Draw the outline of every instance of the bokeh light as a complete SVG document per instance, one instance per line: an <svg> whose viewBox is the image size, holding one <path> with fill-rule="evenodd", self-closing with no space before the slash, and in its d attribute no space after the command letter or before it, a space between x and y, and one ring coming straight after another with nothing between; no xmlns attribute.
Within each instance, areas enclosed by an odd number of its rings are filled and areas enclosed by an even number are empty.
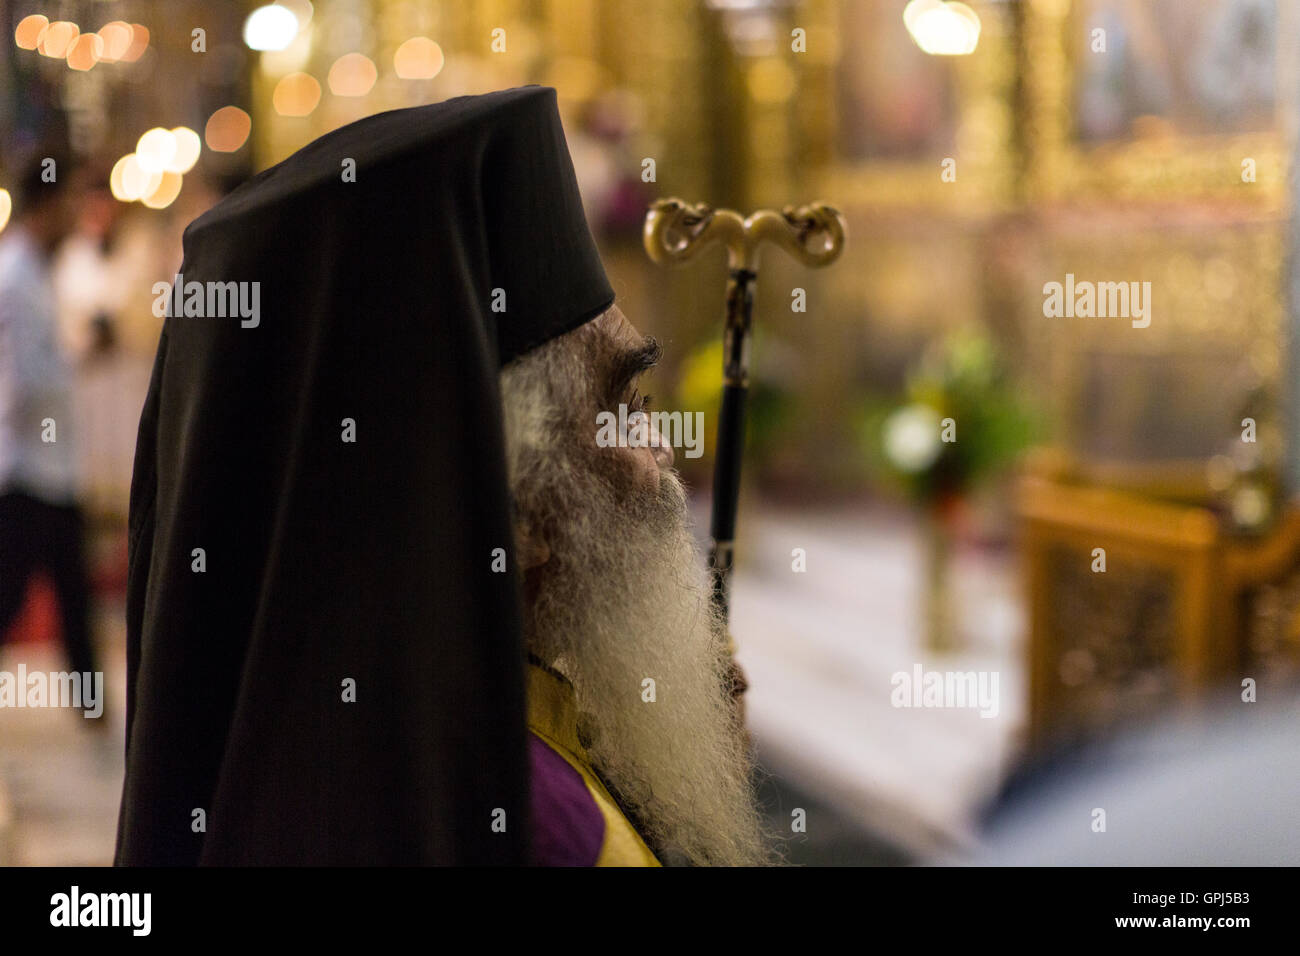
<svg viewBox="0 0 1300 956"><path fill-rule="evenodd" d="M25 17L21 20L15 29L15 43L19 48L29 50L36 50L40 45L43 36L50 23L45 16L38 14L33 14Z"/></svg>
<svg viewBox="0 0 1300 956"><path fill-rule="evenodd" d="M251 118L248 113L238 107L231 105L219 109L210 116L205 127L204 138L209 149L218 152L235 152L245 144L251 131Z"/></svg>
<svg viewBox="0 0 1300 956"><path fill-rule="evenodd" d="M2 232L7 225L12 211L12 200L10 194L6 189L0 188L0 232Z"/></svg>
<svg viewBox="0 0 1300 956"><path fill-rule="evenodd" d="M376 65L364 54L353 52L339 57L330 68L328 76L328 84L331 92L339 96L357 97L366 95L373 88L378 76Z"/></svg>
<svg viewBox="0 0 1300 956"><path fill-rule="evenodd" d="M202 141L195 131L187 127L181 126L170 130L176 145L175 154L165 167L166 172L181 174L188 172L196 163L201 153Z"/></svg>
<svg viewBox="0 0 1300 956"><path fill-rule="evenodd" d="M436 42L426 37L412 37L400 45L394 55L394 69L397 76L404 79L430 79L437 76L442 69L445 61L442 49Z"/></svg>
<svg viewBox="0 0 1300 956"><path fill-rule="evenodd" d="M278 5L286 8L293 13L297 21L297 26L300 31L310 23L314 13L313 4L307 0L278 0Z"/></svg>
<svg viewBox="0 0 1300 956"><path fill-rule="evenodd" d="M120 158L112 168L109 179L110 191L114 198L120 201L130 201L124 181L125 169L134 154L129 154Z"/></svg>
<svg viewBox="0 0 1300 956"><path fill-rule="evenodd" d="M148 172L163 172L172 161L177 151L176 139L171 131L157 126L143 134L137 142L136 155L142 168Z"/></svg>
<svg viewBox="0 0 1300 956"><path fill-rule="evenodd" d="M133 29L131 25L123 21L111 21L100 28L98 34L103 41L103 48L100 58L101 62L110 63L118 62L127 54L131 47L133 36Z"/></svg>
<svg viewBox="0 0 1300 956"><path fill-rule="evenodd" d="M121 157L114 166L110 175L110 190L115 199L125 202L131 202L155 191L161 182L162 172L150 173L141 166L135 153Z"/></svg>
<svg viewBox="0 0 1300 956"><path fill-rule="evenodd" d="M100 61L104 45L102 38L98 34L89 33L78 36L67 53L67 63L71 69L79 71L87 71L91 69Z"/></svg>
<svg viewBox="0 0 1300 956"><path fill-rule="evenodd" d="M243 35L246 45L251 49L261 51L271 51L282 50L292 42L298 31L298 18L286 7L279 4L270 4L256 9L250 14L245 22Z"/></svg>
<svg viewBox="0 0 1300 956"><path fill-rule="evenodd" d="M981 26L978 15L967 5L956 0L911 0L904 9L903 15L905 26L915 42L924 52L934 55L966 55L974 52L978 42Z"/></svg>
<svg viewBox="0 0 1300 956"><path fill-rule="evenodd" d="M126 52L120 56L121 62L134 62L140 59L149 45L150 39L149 30L141 24L136 23L130 24L131 32L131 40Z"/></svg>
<svg viewBox="0 0 1300 956"><path fill-rule="evenodd" d="M306 116L313 112L318 104L322 93L319 82L308 73L299 72L287 75L278 82L273 93L273 106L279 115L297 117Z"/></svg>
<svg viewBox="0 0 1300 956"><path fill-rule="evenodd" d="M140 201L146 206L153 209L159 209L166 208L176 199L180 192L183 184L183 178L179 173L163 172L160 176L158 184L150 191L141 197Z"/></svg>
<svg viewBox="0 0 1300 956"><path fill-rule="evenodd" d="M78 26L74 23L69 21L57 21L50 24L41 37L38 49L44 56L55 59L63 59L80 33Z"/></svg>

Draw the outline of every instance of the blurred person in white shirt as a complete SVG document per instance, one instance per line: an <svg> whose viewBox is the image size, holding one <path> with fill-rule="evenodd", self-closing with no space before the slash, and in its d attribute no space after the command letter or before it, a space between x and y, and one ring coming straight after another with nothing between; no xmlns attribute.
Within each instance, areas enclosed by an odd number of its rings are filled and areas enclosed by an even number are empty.
<svg viewBox="0 0 1300 956"><path fill-rule="evenodd" d="M14 218L0 236L0 636L8 629L21 610L31 576L44 570L52 583L58 603L67 660L71 671L93 675L98 669L89 625L89 587L85 562L82 513L77 500L77 480L71 408L72 369L60 345L50 264L53 253L72 228L71 164L54 157L38 156L21 170L17 183Z"/></svg>

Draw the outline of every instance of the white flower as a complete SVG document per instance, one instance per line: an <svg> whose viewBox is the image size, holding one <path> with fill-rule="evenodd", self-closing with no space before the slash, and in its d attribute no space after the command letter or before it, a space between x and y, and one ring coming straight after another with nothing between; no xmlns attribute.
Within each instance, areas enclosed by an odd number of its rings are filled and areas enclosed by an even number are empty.
<svg viewBox="0 0 1300 956"><path fill-rule="evenodd" d="M941 424L938 413L930 406L918 403L907 406L892 413L886 420L883 427L883 442L885 453L894 466L906 473L918 473L930 467L938 458L941 448L940 432Z"/></svg>

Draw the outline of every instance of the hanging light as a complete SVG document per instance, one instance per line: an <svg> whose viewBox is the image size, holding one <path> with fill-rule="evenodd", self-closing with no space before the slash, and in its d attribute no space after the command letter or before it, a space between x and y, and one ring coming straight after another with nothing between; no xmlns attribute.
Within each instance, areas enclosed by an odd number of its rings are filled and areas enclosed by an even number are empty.
<svg viewBox="0 0 1300 956"><path fill-rule="evenodd" d="M245 22L243 34L246 45L251 49L261 51L276 51L285 49L294 40L299 28L298 19L291 10L279 4L271 4L257 8L251 13Z"/></svg>
<svg viewBox="0 0 1300 956"><path fill-rule="evenodd" d="M967 5L956 0L910 0L903 12L904 22L914 41L925 53L933 55L965 55L974 52L977 45L981 26L977 13Z"/></svg>

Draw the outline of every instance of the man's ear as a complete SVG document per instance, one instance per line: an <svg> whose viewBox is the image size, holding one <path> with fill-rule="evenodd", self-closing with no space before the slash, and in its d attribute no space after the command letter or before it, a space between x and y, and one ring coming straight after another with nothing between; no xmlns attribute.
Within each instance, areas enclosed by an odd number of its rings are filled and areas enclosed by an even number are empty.
<svg viewBox="0 0 1300 956"><path fill-rule="evenodd" d="M549 545L539 531L526 522L518 521L515 526L516 554L521 571L525 572L545 564L551 556Z"/></svg>

